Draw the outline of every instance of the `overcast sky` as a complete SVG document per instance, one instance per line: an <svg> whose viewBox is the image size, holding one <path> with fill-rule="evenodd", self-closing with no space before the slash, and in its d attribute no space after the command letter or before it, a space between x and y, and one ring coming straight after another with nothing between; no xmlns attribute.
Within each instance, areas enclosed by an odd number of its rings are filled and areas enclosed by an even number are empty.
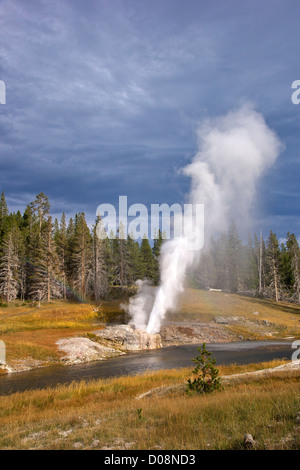
<svg viewBox="0 0 300 470"><path fill-rule="evenodd" d="M286 147L275 164L266 174L257 193L257 212L253 228L268 233L271 228L282 238L288 230L300 235L300 197L299 180L300 158L300 106L291 102L291 83L300 78L299 56L300 46L300 2L296 0L223 1L183 0L0 0L0 79L6 83L6 104L0 106L0 189L4 189L10 210L22 210L41 190L50 198L53 213L59 215L64 211L70 216L83 210L90 221L94 220L97 206L102 203L117 203L119 195L128 195L128 203L165 203L183 202L189 189L189 179L177 171L189 162L197 150L196 129L204 118L217 116L251 101Z"/></svg>

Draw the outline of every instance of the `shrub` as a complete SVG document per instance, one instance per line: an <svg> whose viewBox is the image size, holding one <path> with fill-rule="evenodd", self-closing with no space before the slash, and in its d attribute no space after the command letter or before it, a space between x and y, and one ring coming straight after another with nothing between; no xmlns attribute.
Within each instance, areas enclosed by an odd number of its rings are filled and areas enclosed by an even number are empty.
<svg viewBox="0 0 300 470"><path fill-rule="evenodd" d="M207 351L205 343L203 343L202 348L198 348L199 354L196 358L191 360L196 364L195 370L194 368L193 373L196 377L194 380L188 379L187 388L187 393L197 392L202 394L209 393L213 392L215 390L220 389L220 379L218 378L219 370L214 367L216 362L215 359L211 358L212 353Z"/></svg>

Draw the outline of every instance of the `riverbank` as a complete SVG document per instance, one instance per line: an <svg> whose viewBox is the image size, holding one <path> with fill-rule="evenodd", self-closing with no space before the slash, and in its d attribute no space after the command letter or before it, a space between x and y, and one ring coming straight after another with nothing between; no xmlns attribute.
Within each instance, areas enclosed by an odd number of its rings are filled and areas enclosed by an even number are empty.
<svg viewBox="0 0 300 470"><path fill-rule="evenodd" d="M247 375L232 382L224 383L223 389L208 395L186 395L184 385L191 374L192 368L153 372L137 376L84 382L36 391L29 391L0 398L0 449L50 449L55 450L72 449L127 450L146 449L150 450L244 449L244 434L249 433L254 437L254 449L300 449L299 430L300 399L299 395L300 373L296 371L283 377L275 374L256 380L250 379ZM279 366L281 361L256 365L220 367L221 377ZM168 389L164 396L140 397L144 393L155 388Z"/></svg>
<svg viewBox="0 0 300 470"><path fill-rule="evenodd" d="M99 308L91 303L79 303L59 301L43 305L39 308L20 302L6 308L0 307L0 339L4 341L6 346L6 359L8 368L0 373L21 371L53 365L71 363L65 360L65 353L59 346L62 342L80 338L84 340L75 342L88 344L92 353L85 355L83 361L98 360L113 357L117 352L94 355L95 342L99 343L99 338L94 337L96 332L113 323L125 323L129 320L120 308L120 304L127 301L126 297L103 301ZM180 299L177 310L168 316L161 331L163 346L186 344L193 344L255 340L275 340L287 338L294 339L300 338L300 307L295 305L280 303L219 292L215 292L187 289ZM74 361L79 359L75 352Z"/></svg>
<svg viewBox="0 0 300 470"><path fill-rule="evenodd" d="M120 300L113 299L108 301L103 301L100 310L93 303L83 303L67 301L57 301L44 304L39 308L28 303L17 302L6 308L0 307L0 339L6 344L6 367L0 369L0 373L16 372L65 363L64 358L64 352L60 350L58 342L62 340L76 337L85 338L95 330L103 328L109 323L113 321L122 323L126 321L126 317L119 307Z"/></svg>
<svg viewBox="0 0 300 470"><path fill-rule="evenodd" d="M1 396L23 391L48 388L83 381L87 382L102 379L109 379L115 377L140 375L152 371L177 369L191 367L192 361L198 354L198 345L184 344L177 346L170 346L159 349L130 352L121 356L101 361L84 362L63 366L59 365L33 369L15 374L8 374L0 377L0 392ZM231 364L239 365L258 364L276 360L291 361L292 350L290 341L245 341L232 343L224 342L207 344L206 348L211 352L216 360L218 367Z"/></svg>

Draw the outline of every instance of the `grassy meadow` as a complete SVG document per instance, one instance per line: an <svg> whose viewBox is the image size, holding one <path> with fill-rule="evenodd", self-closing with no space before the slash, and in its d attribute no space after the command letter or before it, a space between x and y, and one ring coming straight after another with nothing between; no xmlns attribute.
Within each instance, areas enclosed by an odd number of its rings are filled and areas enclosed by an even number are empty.
<svg viewBox="0 0 300 470"><path fill-rule="evenodd" d="M245 433L251 433L255 441L255 449L300 449L299 417L300 405L300 373L295 373L289 377L279 377L266 378L262 381L247 381L225 385L221 391L216 391L208 395L188 395L183 388L169 392L165 396L137 399L140 394L154 388L186 383L186 379L191 376L191 369L182 369L143 374L133 377L123 377L86 383L83 382L44 390L23 392L0 398L0 449L100 449L104 450L125 449L183 450L188 449L244 449L243 440ZM270 364L223 367L219 369L222 375L279 365L279 360Z"/></svg>
<svg viewBox="0 0 300 470"><path fill-rule="evenodd" d="M98 312L94 311L95 305L91 303L84 303L64 301L55 301L46 304L42 304L40 308L33 307L28 303L15 302L7 307L0 307L0 339L5 340L7 357L6 358L8 363L17 364L19 361L31 359L35 361L41 361L44 365L48 365L59 362L61 355L57 348L56 341L62 338L81 335L85 334L102 327L102 322L107 322L118 318L122 321L123 314L119 306L120 300L111 300L103 303Z"/></svg>
<svg viewBox="0 0 300 470"><path fill-rule="evenodd" d="M243 321L229 324L225 327L237 335L242 335L246 338L255 339L262 339L291 337L300 338L300 306L293 304L264 299L243 296L229 293L191 289L187 289L181 297L179 303L177 311L169 315L168 319L172 321L191 321L212 322L218 315L230 320L234 317L243 319ZM266 330L265 326L267 326L268 333L266 336Z"/></svg>
<svg viewBox="0 0 300 470"><path fill-rule="evenodd" d="M177 449L242 449L244 433L253 434L256 449L300 449L300 406L300 372L254 380L247 379L223 386L222 390L208 395L188 395L182 386L161 396L137 399L140 394L156 388L184 384L191 375L191 369L165 370L136 376L77 383L50 389L28 391L0 397L0 449ZM89 333L112 321L125 321L119 306L120 298L103 302L98 312L94 312L94 304L57 301L37 308L20 302L0 309L0 338L7 344L7 361L12 363L29 359L42 361L43 365L59 362L60 354L55 343L60 338ZM211 292L188 289L181 298L177 311L168 317L168 321L197 321L209 323L218 315L228 318L236 315L245 319L243 325L232 323L223 326L239 334L241 332L254 339L261 339L263 330L252 327L267 322L274 338L292 336L299 338L300 310L297 306L218 292ZM224 375L276 366L283 362L275 361L269 363L241 366L221 366L219 374Z"/></svg>

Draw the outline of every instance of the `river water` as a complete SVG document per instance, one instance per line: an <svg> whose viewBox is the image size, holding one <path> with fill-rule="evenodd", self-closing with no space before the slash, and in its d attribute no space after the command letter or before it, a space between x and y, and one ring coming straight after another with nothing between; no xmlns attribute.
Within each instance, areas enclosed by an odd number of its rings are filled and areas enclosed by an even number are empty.
<svg viewBox="0 0 300 470"><path fill-rule="evenodd" d="M11 393L56 386L60 384L66 384L76 381L115 377L125 375L135 375L148 371L186 367L193 367L192 359L198 354L197 345L182 345L178 346L171 346L161 349L128 353L127 355L105 360L76 365L64 366L54 366L0 376L0 395L6 395ZM291 359L292 352L291 341L283 340L281 341L250 341L226 343L214 343L206 345L207 349L213 353L212 357L216 358L216 365L257 363L274 359Z"/></svg>

